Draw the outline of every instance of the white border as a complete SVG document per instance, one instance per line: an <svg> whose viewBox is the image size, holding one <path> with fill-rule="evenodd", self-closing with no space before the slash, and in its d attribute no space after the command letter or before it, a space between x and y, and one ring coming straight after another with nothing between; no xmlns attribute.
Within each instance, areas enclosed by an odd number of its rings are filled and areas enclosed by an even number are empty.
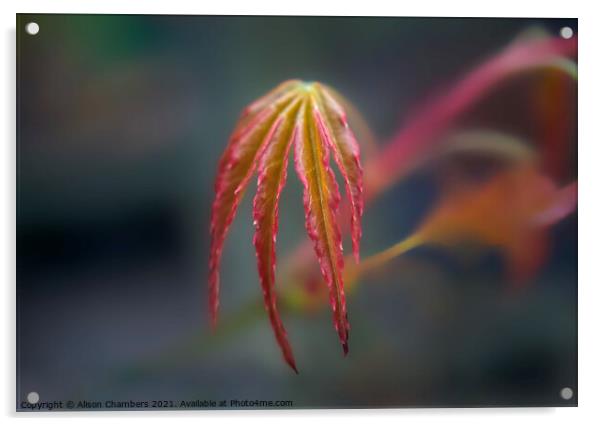
<svg viewBox="0 0 602 426"><path fill-rule="evenodd" d="M0 260L4 278L2 304L1 357L0 413L13 421L35 422L42 421L49 424L86 421L92 423L126 423L163 424L170 419L197 425L201 422L221 423L232 422L263 426L266 421L290 424L306 424L313 421L342 422L352 425L374 420L385 423L425 424L435 422L450 425L506 425L510 422L532 421L553 425L600 423L602 417L598 408L600 396L602 358L600 332L602 304L602 285L598 256L602 242L599 224L602 219L600 195L602 162L602 140L600 129L602 122L602 97L601 36L602 18L592 1L544 1L506 0L499 2L467 1L415 1L371 0L367 2L308 0L288 2L271 0L200 2L173 0L151 0L126 3L122 0L86 1L78 0L62 1L0 1L2 26L2 64L0 68L3 99L0 105L0 118L4 139L2 144L0 197L3 202L0 239L3 243ZM14 414L15 396L15 287L15 79L15 17L16 13L102 13L175 14L335 15L356 16L430 16L579 17L579 314L579 408L539 409L497 409L369 410L302 410L283 412L187 412Z"/></svg>

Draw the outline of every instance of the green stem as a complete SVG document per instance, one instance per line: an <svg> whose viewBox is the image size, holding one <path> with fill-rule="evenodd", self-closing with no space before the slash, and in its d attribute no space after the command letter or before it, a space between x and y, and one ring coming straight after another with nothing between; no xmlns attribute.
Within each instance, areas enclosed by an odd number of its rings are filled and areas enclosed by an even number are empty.
<svg viewBox="0 0 602 426"><path fill-rule="evenodd" d="M374 269L379 267L393 259L424 243L423 238L418 234L412 234L411 236L376 254L364 259L352 272L356 278Z"/></svg>

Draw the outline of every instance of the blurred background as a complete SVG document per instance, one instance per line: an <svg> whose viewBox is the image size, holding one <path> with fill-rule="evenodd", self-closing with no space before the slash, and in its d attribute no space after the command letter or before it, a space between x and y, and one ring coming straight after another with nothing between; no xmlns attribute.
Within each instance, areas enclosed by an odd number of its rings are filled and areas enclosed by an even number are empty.
<svg viewBox="0 0 602 426"><path fill-rule="evenodd" d="M60 15L19 15L17 21L18 103L17 288L17 394L20 402L33 390L44 400L256 399L292 400L297 408L324 407L574 405L560 398L560 388L577 388L577 220L574 214L551 228L552 242L546 264L517 292L509 292L503 261L497 252L455 253L425 246L402 257L358 289L348 301L351 326L350 354L344 359L327 310L283 316L301 375L295 376L284 363L264 311L251 308L261 294L252 242L251 194L247 194L232 225L222 260L221 327L211 336L207 310L208 230L216 165L242 108L281 82L291 78L322 81L338 89L355 104L371 127L377 147L386 143L419 106L517 38L535 31L556 34L567 25L577 32L577 21L556 19L474 19ZM441 176L439 164L409 174L370 205L364 216L362 255L375 253L408 236L433 205ZM508 80L463 116L453 129L496 129L534 143L546 132L532 111L550 102L539 74ZM305 237L300 184L291 170L280 204L279 262L286 258ZM562 129L568 140L558 155L566 161L559 185L576 178L576 86L571 84L562 98L561 113L569 117ZM24 24L34 21L41 27L35 37L24 33Z"/></svg>

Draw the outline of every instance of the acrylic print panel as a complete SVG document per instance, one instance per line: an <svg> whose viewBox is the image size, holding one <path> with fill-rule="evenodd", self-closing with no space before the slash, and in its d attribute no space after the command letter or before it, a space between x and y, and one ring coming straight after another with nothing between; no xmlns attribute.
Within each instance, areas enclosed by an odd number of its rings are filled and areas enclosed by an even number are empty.
<svg viewBox="0 0 602 426"><path fill-rule="evenodd" d="M80 410L534 406L573 406L577 404L577 166L576 161L577 23L575 19L491 19L214 16L17 15L18 113L17 300L17 409L21 411Z"/></svg>

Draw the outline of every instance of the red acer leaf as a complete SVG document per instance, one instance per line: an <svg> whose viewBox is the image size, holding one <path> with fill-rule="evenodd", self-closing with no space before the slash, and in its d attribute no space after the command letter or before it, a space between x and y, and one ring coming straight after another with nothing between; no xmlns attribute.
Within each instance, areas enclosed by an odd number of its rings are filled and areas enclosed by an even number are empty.
<svg viewBox="0 0 602 426"><path fill-rule="evenodd" d="M359 261L359 244L361 236L362 194L363 186L358 144L350 128L338 94L331 93L331 89L319 83L309 83L293 80L284 83L245 109L220 162L215 187L216 196L212 208L210 262L210 308L213 325L217 320L219 293L219 266L225 237L250 178L258 167L258 187L253 206L255 233L254 239L259 275L263 291L265 306L278 343L287 363L297 372L295 360L276 306L277 299L275 291L276 238L278 230L278 203L281 191L286 181L289 152L294 144L296 171L304 187L304 203L307 231L313 243L323 277L329 289L334 324L345 353L347 353L349 324L347 318L343 277L344 260L340 228L337 219L340 194L330 163L331 151L344 180L350 206L353 251L355 259Z"/></svg>

